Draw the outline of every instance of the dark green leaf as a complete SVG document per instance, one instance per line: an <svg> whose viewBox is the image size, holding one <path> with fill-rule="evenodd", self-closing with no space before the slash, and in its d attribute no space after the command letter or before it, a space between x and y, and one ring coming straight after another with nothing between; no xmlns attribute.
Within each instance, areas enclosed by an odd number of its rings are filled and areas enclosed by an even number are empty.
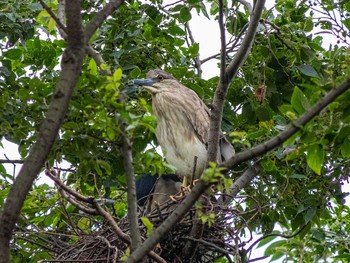
<svg viewBox="0 0 350 263"><path fill-rule="evenodd" d="M4 56L12 60L19 60L22 56L22 50L20 49L10 49L10 50L4 53Z"/></svg>
<svg viewBox="0 0 350 263"><path fill-rule="evenodd" d="M293 95L292 93L291 103L293 107L297 112L300 115L310 108L310 106L309 102L307 98L301 90L297 87L295 87L294 90Z"/></svg>
<svg viewBox="0 0 350 263"><path fill-rule="evenodd" d="M185 23L189 21L190 19L191 21L192 15L191 17L190 9L186 7L182 7L184 8L181 8L180 13L180 22Z"/></svg>
<svg viewBox="0 0 350 263"><path fill-rule="evenodd" d="M308 166L317 174L319 175L321 174L321 170L323 166L324 155L324 151L322 147L318 144L314 144L307 147L307 153L306 157Z"/></svg>
<svg viewBox="0 0 350 263"><path fill-rule="evenodd" d="M312 77L319 78L319 76L315 69L310 65L305 64L298 67L298 68L301 73L307 76Z"/></svg>
<svg viewBox="0 0 350 263"><path fill-rule="evenodd" d="M341 146L341 153L344 158L349 158L350 156L350 136L349 136L345 138L342 145Z"/></svg>

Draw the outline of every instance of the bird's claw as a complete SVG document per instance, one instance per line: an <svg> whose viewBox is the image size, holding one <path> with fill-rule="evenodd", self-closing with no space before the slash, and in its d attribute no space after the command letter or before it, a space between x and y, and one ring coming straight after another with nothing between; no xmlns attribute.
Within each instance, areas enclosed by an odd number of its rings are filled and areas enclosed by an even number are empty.
<svg viewBox="0 0 350 263"><path fill-rule="evenodd" d="M170 195L170 198L171 200L176 202L180 200L184 199L185 195L186 197L186 192L190 192L190 188L189 186L185 187L186 186L181 186L181 190L178 194L174 195Z"/></svg>

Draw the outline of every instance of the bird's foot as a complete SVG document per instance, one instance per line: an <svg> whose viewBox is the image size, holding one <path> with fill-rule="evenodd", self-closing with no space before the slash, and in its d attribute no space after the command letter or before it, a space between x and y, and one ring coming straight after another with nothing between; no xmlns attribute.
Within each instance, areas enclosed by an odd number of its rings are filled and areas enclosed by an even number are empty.
<svg viewBox="0 0 350 263"><path fill-rule="evenodd" d="M186 192L190 192L190 190L189 186L186 186L186 187L182 185L181 187L181 191L175 195L170 195L170 198L171 200L176 202L185 198L186 194Z"/></svg>
<svg viewBox="0 0 350 263"><path fill-rule="evenodd" d="M197 179L193 180L191 187L192 186L193 187L199 180L200 179Z"/></svg>

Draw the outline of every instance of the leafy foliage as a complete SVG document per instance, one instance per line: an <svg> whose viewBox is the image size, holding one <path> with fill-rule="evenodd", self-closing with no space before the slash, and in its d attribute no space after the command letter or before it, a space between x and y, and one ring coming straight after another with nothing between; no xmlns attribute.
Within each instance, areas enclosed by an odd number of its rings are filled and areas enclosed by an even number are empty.
<svg viewBox="0 0 350 263"><path fill-rule="evenodd" d="M114 198L125 194L125 176L120 149L121 123L125 121L133 143L133 154L136 178L144 173L159 174L173 172L156 149L158 145L154 135L156 120L153 115L149 95L135 87L129 87L128 80L143 76L150 68L163 67L196 92L209 105L219 78L201 79L198 59L202 44L191 41L189 27L197 14L206 17L214 22L218 15L217 1L204 2L193 0L167 5L162 1L131 1L124 5L103 24L91 42L92 47L101 54L114 75L104 76L92 58L87 58L66 117L48 161L52 166L68 162L72 166L62 176L67 185L88 196ZM231 204L242 214L245 224L235 226L240 232L242 240L252 232L259 235L278 234L290 235L302 229L300 233L290 238L262 239L261 245L269 244L265 254L273 261L281 258L295 262L348 262L350 257L348 234L350 226L349 209L345 203L346 191L343 186L350 173L350 93L346 92L280 148L265 155L261 158L262 173L241 194L243 198ZM271 10L265 10L250 56L229 87L223 120L223 130L229 135L237 152L250 148L271 138L287 128L287 124L299 117L333 87L339 84L350 75L350 50L343 45L349 43L350 20L350 3L343 1L336 5L329 0L304 2L290 0L277 2ZM58 35L55 22L37 2L28 0L15 1L1 1L0 51L0 137L17 144L21 158L25 159L34 141L51 99L59 74L59 61L66 43ZM11 262L34 262L51 257L55 253L46 247L55 233L64 236L63 243L75 242L80 236L91 232L98 223L91 221L56 193L52 187L43 184L34 186L24 205L14 240ZM249 9L236 1L228 2L225 10L227 35L230 40L228 60L240 44L240 39L249 20ZM14 178L0 165L0 205L3 204ZM86 23L102 8L104 1L83 1L83 18ZM112 207L115 217L123 217L126 212L126 198ZM248 163L231 173L230 182L247 167ZM325 44L330 35L337 39L329 47ZM58 4L51 1L49 7L56 13ZM129 97L124 102L119 101L118 96ZM45 235L34 234L45 230ZM227 262L224 257L217 262ZM150 232L152 227L145 221Z"/></svg>

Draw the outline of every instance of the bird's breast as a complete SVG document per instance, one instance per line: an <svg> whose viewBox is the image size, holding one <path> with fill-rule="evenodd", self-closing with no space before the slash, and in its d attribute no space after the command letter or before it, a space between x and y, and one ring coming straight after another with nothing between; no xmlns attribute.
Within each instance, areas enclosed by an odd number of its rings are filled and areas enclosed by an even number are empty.
<svg viewBox="0 0 350 263"><path fill-rule="evenodd" d="M197 159L195 177L198 178L206 167L207 151L205 146L198 137L194 129L192 124L186 115L184 105L175 101L167 101L160 96L157 96L157 99L153 98L153 106L154 112L157 118L157 124L156 135L159 142L164 153L168 163L176 167L176 173L183 178L184 176L189 177L192 175L193 171L195 156L197 156Z"/></svg>

